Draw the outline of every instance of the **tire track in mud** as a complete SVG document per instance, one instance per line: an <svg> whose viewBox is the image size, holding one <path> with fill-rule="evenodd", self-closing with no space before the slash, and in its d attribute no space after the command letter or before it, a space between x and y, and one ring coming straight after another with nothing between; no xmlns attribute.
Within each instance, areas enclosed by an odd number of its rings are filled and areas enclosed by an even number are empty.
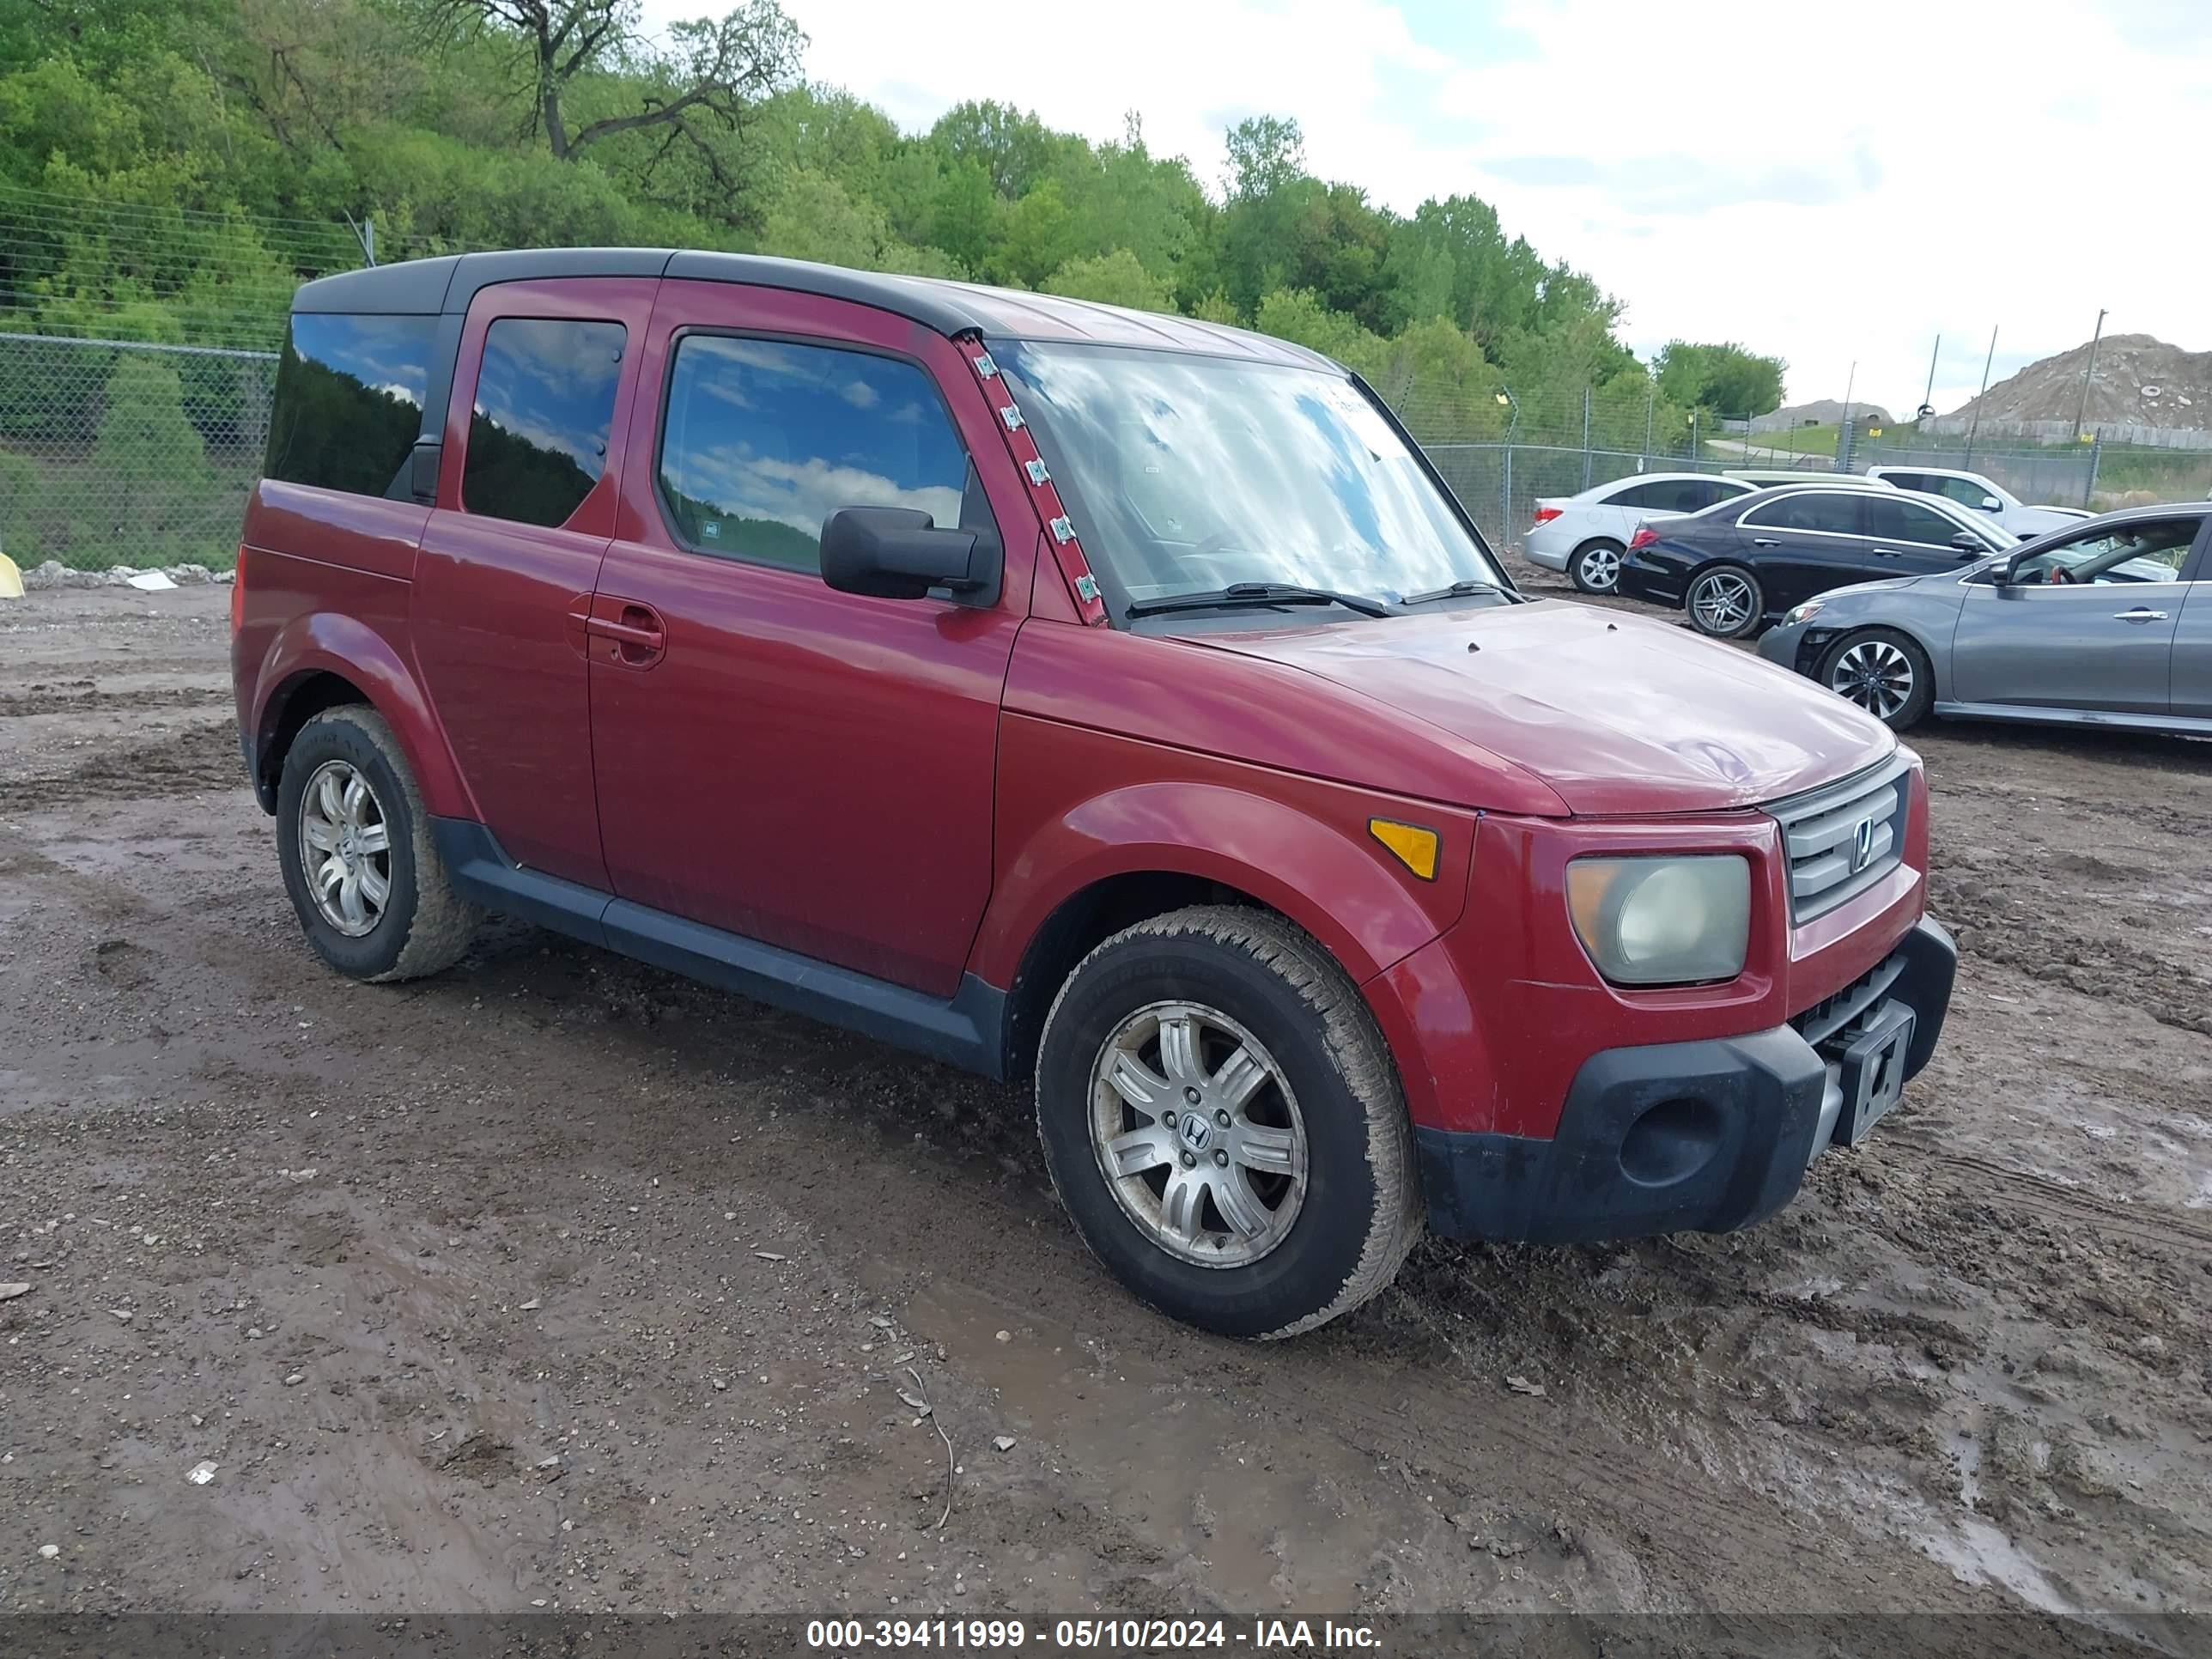
<svg viewBox="0 0 2212 1659"><path fill-rule="evenodd" d="M175 709L228 707L234 694L222 688L170 688L131 691L34 686L23 694L0 695L0 720L60 714L131 711L140 709Z"/></svg>
<svg viewBox="0 0 2212 1659"><path fill-rule="evenodd" d="M1492 1376L1453 1378L1401 1364L1381 1379L1338 1357L1334 1362L1262 1370L1253 1403L1264 1413L1322 1430L1359 1451L1447 1486L1459 1500L1573 1518L1572 1526L1597 1528L1636 1559L1650 1579L1692 1584L1714 1573L1714 1562L1766 1560L1778 1574L1819 1577L1834 1547L1832 1535L1797 1523L1780 1505L1731 1481L1719 1480L1683 1451L1651 1444L1637 1448L1615 1437L1611 1425L1560 1402L1498 1393ZM1843 1606L1855 1600L1849 1587L1831 1583ZM1931 1583L1922 1589L1934 1607L1939 1587ZM1778 1550L1792 1558L1787 1565L1771 1559ZM1662 1591L1647 1606L1665 1610Z"/></svg>
<svg viewBox="0 0 2212 1659"><path fill-rule="evenodd" d="M1955 927L1962 951L2094 999L2126 1003L2178 1030L2212 1036L2212 981L2187 963L2160 952L2168 939L2136 931L2106 938L2070 922L2064 907L2085 902L2073 895L2019 894L2014 883L1939 865L1929 877L1930 910Z"/></svg>
<svg viewBox="0 0 2212 1659"><path fill-rule="evenodd" d="M107 799L138 799L226 790L242 787L245 778L233 719L182 728L151 740L97 750L69 770L0 784L0 812L15 813Z"/></svg>
<svg viewBox="0 0 2212 1659"><path fill-rule="evenodd" d="M2171 1209L2158 1208L2154 1220L2143 1209L2111 1202L2047 1178L1970 1154L1947 1152L1931 1145L1913 1141L1912 1149L1923 1167L1946 1168L1978 1176L2003 1191L2011 1205L2058 1221L2095 1227L2104 1235L2123 1237L2142 1244L2168 1251L2191 1245L2212 1254L2212 1229Z"/></svg>

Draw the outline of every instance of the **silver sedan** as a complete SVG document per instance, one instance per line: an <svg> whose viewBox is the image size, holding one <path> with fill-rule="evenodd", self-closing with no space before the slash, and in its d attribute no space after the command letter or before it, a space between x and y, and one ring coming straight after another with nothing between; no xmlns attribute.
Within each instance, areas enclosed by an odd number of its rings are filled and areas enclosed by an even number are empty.
<svg viewBox="0 0 2212 1659"><path fill-rule="evenodd" d="M1840 587L1798 605L1758 643L1762 658L1810 677L1900 731L1928 716L2115 726L2212 736L2212 502L2131 508L2081 521L1962 570Z"/></svg>

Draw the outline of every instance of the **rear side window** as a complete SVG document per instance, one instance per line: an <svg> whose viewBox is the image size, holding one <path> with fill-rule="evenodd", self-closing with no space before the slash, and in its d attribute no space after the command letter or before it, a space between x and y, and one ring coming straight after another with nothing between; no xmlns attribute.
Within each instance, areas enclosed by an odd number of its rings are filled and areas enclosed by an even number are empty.
<svg viewBox="0 0 2212 1659"><path fill-rule="evenodd" d="M1963 528L1932 509L1905 498L1872 492L1865 503L1866 533L1879 538L1937 547L1948 547Z"/></svg>
<svg viewBox="0 0 2212 1659"><path fill-rule="evenodd" d="M1886 471L1874 476L1901 489L1930 494L1929 479L1924 475L1914 472Z"/></svg>
<svg viewBox="0 0 2212 1659"><path fill-rule="evenodd" d="M411 494L403 468L421 431L438 319L434 317L296 313L292 317L276 380L264 473L270 478L373 496Z"/></svg>
<svg viewBox="0 0 2212 1659"><path fill-rule="evenodd" d="M604 471L627 331L616 322L500 318L488 328L474 401L462 483L462 504L468 513L541 526L558 526L572 516Z"/></svg>
<svg viewBox="0 0 2212 1659"><path fill-rule="evenodd" d="M1863 533L1861 513L1865 499L1860 492L1815 494L1795 494L1753 507L1740 522L1749 527L1766 527L1795 531L1857 535Z"/></svg>
<svg viewBox="0 0 2212 1659"><path fill-rule="evenodd" d="M671 526L683 544L697 551L817 571L823 523L832 512L854 505L922 509L943 529L960 525L969 471L967 455L930 378L913 363L860 351L747 338L690 334L678 341L670 380L658 471Z"/></svg>
<svg viewBox="0 0 2212 1659"><path fill-rule="evenodd" d="M1609 504L1643 510L1686 514L1697 512L1719 498L1705 481L1680 479L1648 481L1609 498Z"/></svg>

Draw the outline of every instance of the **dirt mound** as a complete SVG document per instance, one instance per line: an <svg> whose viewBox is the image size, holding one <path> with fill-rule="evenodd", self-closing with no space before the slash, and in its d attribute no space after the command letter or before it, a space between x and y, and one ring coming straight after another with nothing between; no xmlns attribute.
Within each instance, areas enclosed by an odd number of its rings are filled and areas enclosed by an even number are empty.
<svg viewBox="0 0 2212 1659"><path fill-rule="evenodd" d="M1753 432L1779 431L1807 425L1830 425L1840 423L1847 410L1862 424L1887 425L1892 416L1882 407L1862 401L1848 404L1834 399L1820 399L1796 405L1788 406L1754 418L1750 424Z"/></svg>
<svg viewBox="0 0 2212 1659"><path fill-rule="evenodd" d="M2203 428L2212 426L2212 352L2190 352L2142 333L2107 336L2096 347L2095 369L2087 405L2086 423ZM1978 415L1985 421L2072 421L2081 404L2083 380L2089 366L2090 343L2087 343L2029 365L1946 417L1948 421Z"/></svg>

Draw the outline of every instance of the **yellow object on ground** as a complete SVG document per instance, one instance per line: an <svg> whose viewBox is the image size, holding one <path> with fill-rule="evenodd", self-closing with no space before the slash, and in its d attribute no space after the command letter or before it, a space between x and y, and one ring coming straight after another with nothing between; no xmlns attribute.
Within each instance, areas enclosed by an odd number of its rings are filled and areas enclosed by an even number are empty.
<svg viewBox="0 0 2212 1659"><path fill-rule="evenodd" d="M0 599L23 598L24 590L20 571L12 560L3 554L0 554Z"/></svg>

